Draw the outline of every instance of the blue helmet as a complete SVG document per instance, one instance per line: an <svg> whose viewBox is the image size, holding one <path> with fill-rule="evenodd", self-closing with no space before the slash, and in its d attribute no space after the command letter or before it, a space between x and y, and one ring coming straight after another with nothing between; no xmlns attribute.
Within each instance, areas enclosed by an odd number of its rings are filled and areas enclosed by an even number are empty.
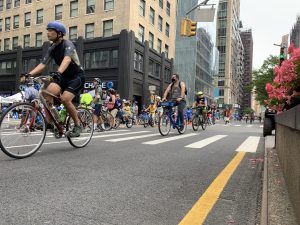
<svg viewBox="0 0 300 225"><path fill-rule="evenodd" d="M102 84L102 82L100 78L94 78L94 82L95 80L98 84Z"/></svg>
<svg viewBox="0 0 300 225"><path fill-rule="evenodd" d="M66 29L65 27L62 23L55 21L51 22L49 22L46 29L49 30L47 29L52 29L58 31L56 32L61 32L64 36L66 33Z"/></svg>

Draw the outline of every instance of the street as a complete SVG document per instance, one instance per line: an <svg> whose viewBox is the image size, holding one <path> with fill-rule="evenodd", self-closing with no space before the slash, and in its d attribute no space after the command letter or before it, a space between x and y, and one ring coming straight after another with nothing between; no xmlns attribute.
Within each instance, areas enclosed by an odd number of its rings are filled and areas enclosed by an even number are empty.
<svg viewBox="0 0 300 225"><path fill-rule="evenodd" d="M159 133L157 128L135 126L131 129L123 128L106 132L96 132L88 146L82 149L75 149L64 139L55 139L49 131L44 144L38 152L29 158L18 160L12 159L0 152L0 187L1 193L0 208L0 224L27 225L55 224L64 225L90 225L94 224L107 225L154 225L197 224L214 225L239 224L248 225L257 224L260 219L260 205L261 197L264 141L262 135L262 127L260 123L247 124L243 122L234 122L226 125L221 121L213 126L208 126L206 130L194 132L190 125L184 135L180 135L173 128L168 136L162 137Z"/></svg>

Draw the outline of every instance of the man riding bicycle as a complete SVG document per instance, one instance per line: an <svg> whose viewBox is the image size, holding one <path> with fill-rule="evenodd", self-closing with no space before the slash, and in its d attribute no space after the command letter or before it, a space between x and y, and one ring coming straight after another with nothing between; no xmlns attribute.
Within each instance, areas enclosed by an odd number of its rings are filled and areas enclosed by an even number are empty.
<svg viewBox="0 0 300 225"><path fill-rule="evenodd" d="M69 131L64 134L68 137L79 137L81 132L80 121L77 114L77 111L72 101L75 96L79 95L84 86L85 78L83 67L80 64L79 59L74 45L71 41L63 39L66 34L66 28L62 23L54 21L47 24L47 36L49 41L52 41L52 43L48 50L46 55L40 64L27 74L27 76L35 76L41 73L54 58L55 63L59 66L57 71L50 74L54 80L47 88L47 91L52 94L60 97L61 101L67 110L76 125ZM53 98L47 96L48 101L53 104ZM49 117L46 112L46 116L49 121Z"/></svg>
<svg viewBox="0 0 300 225"><path fill-rule="evenodd" d="M204 96L203 92L201 91L199 91L196 95L195 101L194 101L192 106L193 108L195 107L199 107L200 112L203 116L204 120L205 121L207 114L207 100Z"/></svg>
<svg viewBox="0 0 300 225"><path fill-rule="evenodd" d="M101 126L102 129L105 130L104 122L103 121L101 115L100 117L102 110L102 106L105 100L104 99L102 87L102 82L100 78L94 78L93 82L95 86L95 94L94 98L93 103L95 103L95 108L93 117L94 121L94 130L98 129L97 128L98 123L98 119L99 119ZM106 97L105 98L106 100Z"/></svg>

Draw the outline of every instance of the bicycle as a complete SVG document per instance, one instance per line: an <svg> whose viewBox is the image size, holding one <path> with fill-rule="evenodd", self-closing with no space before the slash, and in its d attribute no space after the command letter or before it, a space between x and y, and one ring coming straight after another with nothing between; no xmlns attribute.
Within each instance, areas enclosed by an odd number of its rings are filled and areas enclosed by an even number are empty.
<svg viewBox="0 0 300 225"><path fill-rule="evenodd" d="M41 89L39 91L38 98L32 103L27 103L23 102L12 105L3 114L0 119L0 148L8 156L19 159L28 157L37 152L44 142L46 134L47 126L43 111L46 111L49 115L54 127L53 131L55 138L62 138L66 132L72 129L75 125L73 119L67 114L63 122L61 119L54 105L53 105L46 100L45 95L52 97L54 99L54 103L60 103L60 98L46 91L45 87L46 83L52 82L52 78L49 76L41 76L33 79L41 85ZM71 145L76 148L81 148L86 146L91 140L93 133L93 122L91 113L87 110L83 109L77 109L79 119L82 130L80 137L66 137ZM20 108L23 118L14 119L9 117L12 111Z"/></svg>
<svg viewBox="0 0 300 225"><path fill-rule="evenodd" d="M200 106L201 107L196 107L192 108L193 112L192 121L192 127L194 131L196 131L200 128L198 127L201 126L203 131L204 130L205 130L207 126L207 116L203 116L203 112L204 108Z"/></svg>
<svg viewBox="0 0 300 225"><path fill-rule="evenodd" d="M123 115L125 114L123 110L119 110L117 113L115 120L115 124L114 129L117 129L120 125L121 123L126 125L127 128L132 128L133 124L133 120L132 116L127 116Z"/></svg>
<svg viewBox="0 0 300 225"><path fill-rule="evenodd" d="M177 109L176 102L161 102L159 105L163 107L163 113L160 117L158 123L158 128L161 135L164 136L168 135L171 129L171 125L173 128L173 129L177 129L179 133L180 134L184 134L186 130L187 126L187 122L185 119L182 124L179 124L178 110Z"/></svg>

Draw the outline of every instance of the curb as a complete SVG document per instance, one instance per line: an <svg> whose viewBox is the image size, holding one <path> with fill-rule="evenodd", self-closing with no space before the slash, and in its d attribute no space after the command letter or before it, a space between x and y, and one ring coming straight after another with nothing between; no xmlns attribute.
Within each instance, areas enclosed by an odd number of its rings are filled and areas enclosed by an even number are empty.
<svg viewBox="0 0 300 225"><path fill-rule="evenodd" d="M268 160L267 155L268 157L268 152L267 148L266 139L268 137L265 137L264 148L264 165L263 182L262 199L261 217L260 225L268 225Z"/></svg>

